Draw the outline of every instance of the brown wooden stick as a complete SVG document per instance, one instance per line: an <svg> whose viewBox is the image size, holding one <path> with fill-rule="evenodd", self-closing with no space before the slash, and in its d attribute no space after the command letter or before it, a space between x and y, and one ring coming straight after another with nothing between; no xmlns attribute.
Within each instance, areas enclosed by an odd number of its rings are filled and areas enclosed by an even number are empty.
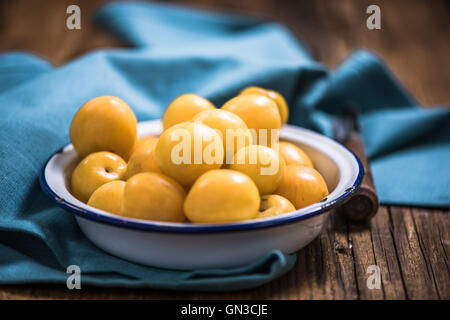
<svg viewBox="0 0 450 320"><path fill-rule="evenodd" d="M379 205L378 195L377 195L369 165L365 152L364 144L360 136L357 132L351 132L348 137L344 145L354 152L361 162L364 168L365 174L359 189L355 193L341 208L341 212L349 219L355 222L362 223L366 222L376 215Z"/></svg>

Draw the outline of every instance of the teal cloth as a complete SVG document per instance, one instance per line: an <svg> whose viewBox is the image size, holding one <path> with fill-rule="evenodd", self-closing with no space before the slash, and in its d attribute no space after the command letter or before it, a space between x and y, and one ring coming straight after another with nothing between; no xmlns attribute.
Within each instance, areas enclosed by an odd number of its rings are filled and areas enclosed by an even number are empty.
<svg viewBox="0 0 450 320"><path fill-rule="evenodd" d="M291 123L304 126L331 135L330 116L338 111L349 101L361 107L363 135L382 202L441 207L449 207L450 113L448 109L422 110L396 81L379 59L366 51L357 51L331 73L313 59L284 26L255 19L156 4L116 3L102 8L96 18L98 23L132 45L131 49L95 51L57 68L37 57L21 53L0 54L0 222L0 284L47 282L66 284L66 267L73 264L81 266L83 285L145 287L213 291L245 289L263 284L287 272L295 264L295 255L285 255L275 250L251 265L236 269L181 272L140 266L111 256L93 246L81 233L72 215L55 206L39 189L38 174L50 154L69 142L68 129L73 115L84 102L98 95L116 95L128 102L140 121L160 118L166 105L175 97L186 92L193 92L211 99L218 107L247 85L257 85L278 90L287 98L291 108Z"/></svg>

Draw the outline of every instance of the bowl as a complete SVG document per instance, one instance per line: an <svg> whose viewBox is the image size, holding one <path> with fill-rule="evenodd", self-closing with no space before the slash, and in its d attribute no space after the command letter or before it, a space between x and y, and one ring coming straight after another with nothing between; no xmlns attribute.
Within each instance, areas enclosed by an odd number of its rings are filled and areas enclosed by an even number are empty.
<svg viewBox="0 0 450 320"><path fill-rule="evenodd" d="M342 145L323 135L296 126L286 125L280 130L280 137L301 147L310 157L315 167L323 176L330 192L325 199L304 208L278 216L255 220L221 224L200 224L151 221L122 217L91 207L75 198L68 190L71 172L80 160L72 145L68 145L55 152L44 165L40 175L40 183L44 192L62 208L75 214L75 218L85 236L97 246L112 255L137 263L162 268L183 270L238 267L253 262L275 249L288 254L298 251L319 235L329 215L333 213L334 209L346 201L358 187L364 174L363 168L357 157ZM161 134L162 128L160 119L138 123L138 132L140 136Z"/></svg>

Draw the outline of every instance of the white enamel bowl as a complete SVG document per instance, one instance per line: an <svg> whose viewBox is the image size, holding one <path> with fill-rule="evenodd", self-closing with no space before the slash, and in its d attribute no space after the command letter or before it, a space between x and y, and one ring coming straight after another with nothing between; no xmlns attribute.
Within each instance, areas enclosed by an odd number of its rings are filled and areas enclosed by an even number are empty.
<svg viewBox="0 0 450 320"><path fill-rule="evenodd" d="M235 223L219 224L197 224L150 221L120 217L86 205L72 196L68 189L70 174L79 159L71 144L66 146L51 156L43 168L40 178L41 187L47 195L63 208L73 213L82 231L94 244L110 254L141 264L164 268L185 270L207 268L224 268L245 265L265 255L271 250L278 249L285 253L293 253L310 243L320 233L329 214L338 206L348 199L359 185L363 175L363 168L355 155L338 143L320 134L294 126L287 125L280 131L281 138L297 144L307 152L317 169L323 176L328 186L330 193L328 197L319 202L291 213L269 218ZM139 123L138 129L139 135L158 135L161 131L161 121L156 120Z"/></svg>

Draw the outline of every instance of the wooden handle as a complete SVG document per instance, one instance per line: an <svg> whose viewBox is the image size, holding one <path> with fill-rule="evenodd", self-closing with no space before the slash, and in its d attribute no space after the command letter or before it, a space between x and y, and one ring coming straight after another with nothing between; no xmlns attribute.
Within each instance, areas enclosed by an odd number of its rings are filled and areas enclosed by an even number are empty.
<svg viewBox="0 0 450 320"><path fill-rule="evenodd" d="M344 145L357 155L361 162L364 168L365 174L359 189L354 194L341 208L341 212L350 220L359 223L363 223L369 221L374 216L375 216L378 210L379 204L378 196L375 188L372 175L365 152L364 144L359 134L355 132L351 132L347 140Z"/></svg>

